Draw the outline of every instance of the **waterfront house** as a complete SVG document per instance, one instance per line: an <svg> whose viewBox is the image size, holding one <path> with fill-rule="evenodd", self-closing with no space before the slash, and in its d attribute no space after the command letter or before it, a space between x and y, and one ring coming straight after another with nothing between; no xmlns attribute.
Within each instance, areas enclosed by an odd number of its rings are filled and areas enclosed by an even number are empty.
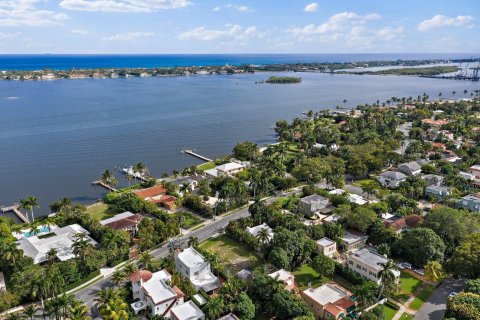
<svg viewBox="0 0 480 320"><path fill-rule="evenodd" d="M309 217L313 216L316 212L323 212L321 213L328 211L327 208L330 203L329 199L325 197L316 194L312 194L314 195L307 196L301 199L300 201L299 208L302 213L306 216Z"/></svg>
<svg viewBox="0 0 480 320"><path fill-rule="evenodd" d="M348 252L358 250L364 247L368 238L368 236L360 232L352 230L347 230L344 235L345 236L341 237L343 250L344 252Z"/></svg>
<svg viewBox="0 0 480 320"><path fill-rule="evenodd" d="M215 168L220 176L224 176L233 175L243 170L245 167L244 165L236 162L230 162L218 166L216 167Z"/></svg>
<svg viewBox="0 0 480 320"><path fill-rule="evenodd" d="M168 209L174 209L176 206L176 197L166 194L167 190L162 186L153 186L153 187L137 190L132 191L136 196L145 200L152 203L163 206Z"/></svg>
<svg viewBox="0 0 480 320"><path fill-rule="evenodd" d="M337 251L337 246L336 242L326 237L316 241L317 248L320 253L331 258L333 258L338 254Z"/></svg>
<svg viewBox="0 0 480 320"><path fill-rule="evenodd" d="M219 280L211 271L209 262L205 260L203 256L192 247L175 252L175 270L181 274L182 279L189 279L196 291L202 289L206 292L210 292L219 287Z"/></svg>
<svg viewBox="0 0 480 320"><path fill-rule="evenodd" d="M400 172L394 171L387 171L382 173L378 176L377 181L383 186L389 188L398 188L400 183L406 180L406 175Z"/></svg>
<svg viewBox="0 0 480 320"><path fill-rule="evenodd" d="M445 186L437 186L433 185L431 186L427 186L425 189L425 197L432 197L437 199L438 200L442 199L450 195L451 193L450 188L449 188Z"/></svg>
<svg viewBox="0 0 480 320"><path fill-rule="evenodd" d="M270 241L273 239L274 233L272 229L265 223L263 223L263 224L252 227L248 227L247 226L246 231L252 235L252 236L257 237L257 236L261 230L266 230L268 234L268 241Z"/></svg>
<svg viewBox="0 0 480 320"><path fill-rule="evenodd" d="M410 162L401 164L398 168L398 171L408 176L415 176L420 174L421 172L421 166L418 162L414 161L412 161Z"/></svg>
<svg viewBox="0 0 480 320"><path fill-rule="evenodd" d="M282 282L285 290L290 291L297 291L298 289L295 283L295 279L294 275L290 272L283 269L281 269L277 271L269 274L269 276L277 280Z"/></svg>
<svg viewBox="0 0 480 320"><path fill-rule="evenodd" d="M134 214L128 211L116 215L110 218L100 221L100 224L106 227L108 227L118 231L118 230L122 230L126 231L132 235L136 234L138 230L138 225L143 218L143 216L139 214Z"/></svg>
<svg viewBox="0 0 480 320"><path fill-rule="evenodd" d="M181 177L171 178L166 178L162 180L173 184L177 187L180 187L186 184L187 185L189 190L191 191L195 190L198 186L200 180L205 179L200 176L179 176Z"/></svg>
<svg viewBox="0 0 480 320"><path fill-rule="evenodd" d="M314 315L316 319L344 319L355 312L357 303L352 293L335 282L329 282L317 288L311 288L304 290L301 294L302 298Z"/></svg>
<svg viewBox="0 0 480 320"><path fill-rule="evenodd" d="M57 252L56 256L61 261L66 261L75 257L72 251L72 246L75 240L75 235L79 234L83 234L87 235L86 239L90 244L94 245L98 244L93 239L88 236L88 231L76 223L62 228L55 228L49 233L40 236L36 235L25 237L17 241L18 248L24 252L24 255L32 258L35 265L47 261L46 253L55 248Z"/></svg>
<svg viewBox="0 0 480 320"><path fill-rule="evenodd" d="M461 198L457 203L457 207L462 209L466 209L473 212L480 212L480 197L476 194L471 194L473 195L468 195Z"/></svg>
<svg viewBox="0 0 480 320"><path fill-rule="evenodd" d="M179 288L175 286L172 288L169 284L171 281L171 275L165 270L163 270L153 273L147 270L140 270L135 272L129 277L132 285L132 291L133 297L136 301L130 305L136 314L143 310L148 309L153 316L158 315L166 318L170 318L171 309L176 306L180 305L184 303L184 294Z"/></svg>
<svg viewBox="0 0 480 320"><path fill-rule="evenodd" d="M389 260L388 258L366 248L360 250L347 255L347 266L353 271L357 273L365 278L370 280L378 284L380 284L379 272L383 270L383 266L382 265L386 264ZM392 270L398 282L401 273L397 270Z"/></svg>

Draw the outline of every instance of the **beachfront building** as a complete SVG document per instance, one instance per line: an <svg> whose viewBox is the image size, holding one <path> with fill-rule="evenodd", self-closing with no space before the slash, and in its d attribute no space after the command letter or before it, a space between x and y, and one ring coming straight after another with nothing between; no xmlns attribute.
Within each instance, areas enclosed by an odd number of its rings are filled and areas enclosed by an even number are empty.
<svg viewBox="0 0 480 320"><path fill-rule="evenodd" d="M243 164L235 162L230 162L223 164L215 167L215 168L203 171L207 174L207 176L215 178L217 177L226 176L231 176L239 172L240 172L246 168L247 167Z"/></svg>
<svg viewBox="0 0 480 320"><path fill-rule="evenodd" d="M378 284L380 284L379 272L383 270L383 266L382 265L386 264L389 260L388 258L370 250L366 248L361 249L361 250L348 254L347 259L347 266L353 271L357 273L365 278L370 280ZM397 270L392 270L398 282L401 273Z"/></svg>
<svg viewBox="0 0 480 320"><path fill-rule="evenodd" d="M136 234L138 230L138 225L143 218L143 216L139 214L134 214L128 211L116 215L110 218L99 221L101 225L118 231L121 230L126 231L132 235Z"/></svg>
<svg viewBox="0 0 480 320"><path fill-rule="evenodd" d="M163 206L168 209L174 209L176 206L176 198L170 195L166 194L167 190L162 186L156 186L152 187L133 191L136 196L154 204Z"/></svg>
<svg viewBox="0 0 480 320"><path fill-rule="evenodd" d="M179 251L175 252L175 270L180 273L183 279L189 279L196 291L202 289L207 292L213 291L219 287L219 280L211 271L209 262L205 260L203 256L192 247Z"/></svg>
<svg viewBox="0 0 480 320"><path fill-rule="evenodd" d="M279 270L269 274L270 277L277 280L282 282L285 290L290 291L297 291L298 289L295 283L295 279L294 275L290 272L283 269Z"/></svg>
<svg viewBox="0 0 480 320"><path fill-rule="evenodd" d="M72 251L72 246L75 241L75 235L79 234L83 234L87 235L87 241L93 245L97 244L93 239L88 236L89 232L79 225L78 224L74 224L61 228L54 228L51 233L48 233L41 236L37 235L32 235L21 239L17 241L17 245L24 253L24 255L32 258L34 264L38 264L47 261L46 255L51 249L55 249L57 252L56 256L59 260L64 261L74 258L75 256Z"/></svg>
<svg viewBox="0 0 480 320"><path fill-rule="evenodd" d="M301 294L302 298L314 315L316 319L344 319L355 312L357 304L355 299L352 293L335 282L329 282L317 288L311 288L304 290Z"/></svg>
<svg viewBox="0 0 480 320"><path fill-rule="evenodd" d="M152 316L158 315L166 318L170 318L171 309L176 306L180 305L184 303L184 293L176 286L172 287L167 283L171 283L171 275L165 270L163 270L153 273L147 270L140 270L133 273L130 277L132 288L133 297L136 301L130 305L136 314L146 309L150 310Z"/></svg>
<svg viewBox="0 0 480 320"><path fill-rule="evenodd" d="M320 253L331 258L334 258L337 254L337 247L336 242L326 237L316 241L317 248Z"/></svg>

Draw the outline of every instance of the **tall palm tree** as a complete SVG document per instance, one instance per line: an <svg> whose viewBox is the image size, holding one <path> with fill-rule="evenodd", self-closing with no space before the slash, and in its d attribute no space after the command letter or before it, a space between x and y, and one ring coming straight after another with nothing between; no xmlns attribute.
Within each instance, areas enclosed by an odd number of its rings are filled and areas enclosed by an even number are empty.
<svg viewBox="0 0 480 320"><path fill-rule="evenodd" d="M127 265L124 267L124 270L126 277L130 277L130 275L131 275L138 270L138 265L136 263L132 263Z"/></svg>
<svg viewBox="0 0 480 320"><path fill-rule="evenodd" d="M121 284L126 278L126 274L123 272L118 270L114 272L112 276L112 282L117 286Z"/></svg>
<svg viewBox="0 0 480 320"><path fill-rule="evenodd" d="M196 237L190 236L187 244L188 244L189 247L194 247L194 248L198 246L199 244L199 239Z"/></svg>
<svg viewBox="0 0 480 320"><path fill-rule="evenodd" d="M380 265L382 268L377 275L377 276L380 280L380 288L379 293L378 300L380 300L385 288L392 288L396 286L397 280L394 273L392 272L396 269L392 260L389 260L385 263L381 263Z"/></svg>
<svg viewBox="0 0 480 320"><path fill-rule="evenodd" d="M29 304L31 305L26 306L23 311L23 316L27 319L32 320L37 317L36 316L39 309L38 305L34 304Z"/></svg>
<svg viewBox="0 0 480 320"><path fill-rule="evenodd" d="M146 270L147 269L148 269L151 264L153 260L153 259L152 255L148 252L144 252L140 254L139 261L144 264Z"/></svg>
<svg viewBox="0 0 480 320"><path fill-rule="evenodd" d="M102 173L101 180L103 183L113 188L118 184L118 181L111 172L111 171L107 169Z"/></svg>
<svg viewBox="0 0 480 320"><path fill-rule="evenodd" d="M115 299L118 298L118 292L112 288L106 288L108 289L103 289L98 292L98 296L94 301L98 302L101 304L106 304L110 301Z"/></svg>
<svg viewBox="0 0 480 320"><path fill-rule="evenodd" d="M256 236L256 237L262 245L265 245L269 243L270 239L270 234L267 228L263 228L259 230Z"/></svg>
<svg viewBox="0 0 480 320"><path fill-rule="evenodd" d="M442 265L437 261L429 261L424 267L425 271L425 275L427 279L428 279L432 282L435 283L444 278L444 273Z"/></svg>
<svg viewBox="0 0 480 320"><path fill-rule="evenodd" d="M222 314L224 310L225 304L224 306L224 301L222 297L216 297L208 300L203 309L209 319L218 319Z"/></svg>
<svg viewBox="0 0 480 320"><path fill-rule="evenodd" d="M9 241L5 240L1 240L0 243L0 251L2 259L15 265L17 260L22 256L22 252L18 249L17 244L14 242Z"/></svg>
<svg viewBox="0 0 480 320"><path fill-rule="evenodd" d="M86 234L82 233L78 233L74 235L74 242L72 245L72 251L76 257L80 257L82 259L80 260L85 260L86 256L90 254L93 251L94 247L87 239L87 238Z"/></svg>
<svg viewBox="0 0 480 320"><path fill-rule="evenodd" d="M132 174L128 173L126 175L126 179L128 182L129 186L131 186L131 182L134 178L134 176Z"/></svg>
<svg viewBox="0 0 480 320"><path fill-rule="evenodd" d="M91 320L91 316L88 316L89 312L89 308L87 306L77 302L69 309L69 316L70 320Z"/></svg>
<svg viewBox="0 0 480 320"><path fill-rule="evenodd" d="M190 193L191 189L190 188L190 184L186 182L185 182L180 186L179 191L184 195L188 195L186 194Z"/></svg>
<svg viewBox="0 0 480 320"><path fill-rule="evenodd" d="M39 206L38 200L36 197L32 196L29 196L26 198L19 199L20 207L21 208L25 209L27 212L30 211L32 222L34 221L34 217L33 208L36 207L38 208ZM27 220L28 218L28 212L27 214Z"/></svg>

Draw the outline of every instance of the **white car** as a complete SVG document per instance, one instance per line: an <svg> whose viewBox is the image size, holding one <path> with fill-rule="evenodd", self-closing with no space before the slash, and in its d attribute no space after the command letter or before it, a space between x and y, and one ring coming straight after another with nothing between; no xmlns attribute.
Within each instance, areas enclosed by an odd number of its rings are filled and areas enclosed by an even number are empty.
<svg viewBox="0 0 480 320"><path fill-rule="evenodd" d="M449 298L451 298L457 295L459 293L455 292L453 292L449 294L448 297Z"/></svg>

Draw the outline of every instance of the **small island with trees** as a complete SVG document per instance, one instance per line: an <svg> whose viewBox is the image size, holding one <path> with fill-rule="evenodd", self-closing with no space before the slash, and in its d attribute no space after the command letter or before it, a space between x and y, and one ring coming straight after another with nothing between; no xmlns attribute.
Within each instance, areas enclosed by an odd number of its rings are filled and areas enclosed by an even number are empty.
<svg viewBox="0 0 480 320"><path fill-rule="evenodd" d="M265 81L266 83L283 84L300 83L302 82L302 78L300 77L282 76L284 77L272 76Z"/></svg>

